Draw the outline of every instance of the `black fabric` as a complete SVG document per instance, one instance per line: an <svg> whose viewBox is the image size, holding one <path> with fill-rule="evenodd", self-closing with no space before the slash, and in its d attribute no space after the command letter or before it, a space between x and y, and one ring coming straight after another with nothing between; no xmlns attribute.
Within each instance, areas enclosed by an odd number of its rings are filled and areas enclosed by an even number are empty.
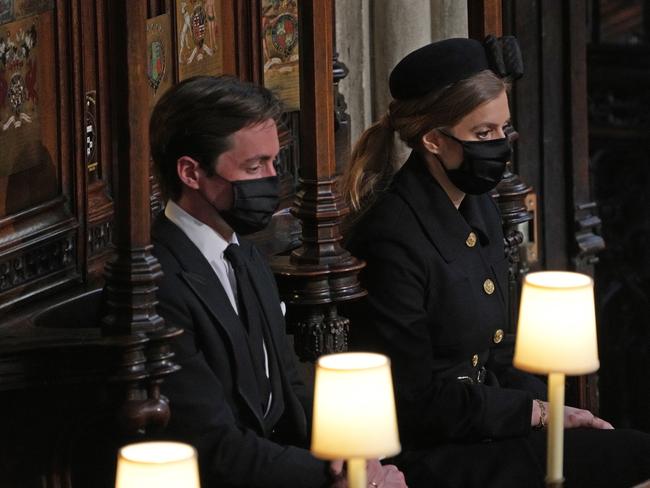
<svg viewBox="0 0 650 488"><path fill-rule="evenodd" d="M393 460L404 470L409 488L430 487L542 487L545 469L543 433L535 433L530 427L533 398L540 398L545 388L540 379L512 368L512 338L494 344L494 332L506 324L508 271L498 210L490 195L467 195L457 210L416 153L411 154L388 190L348 233L347 249L367 263L360 277L369 294L366 299L347 307L353 349L382 352L391 358L399 426L403 452ZM650 435L589 430L588 439L577 431L567 430L565 464L569 488L588 486L596 476L582 470L595 469L603 479L597 486L630 486L629 481L650 478L650 462L641 469L638 459L650 459ZM457 377L474 377L482 366L489 371L487 384L472 384ZM486 278L495 282L492 295L483 290ZM465 243L471 231L478 237L474 247ZM616 469L630 474L617 481ZM475 353L479 358L475 366L471 360Z"/></svg>
<svg viewBox="0 0 650 488"><path fill-rule="evenodd" d="M266 375L263 345L264 338L262 322L262 316L259 304L250 281L249 274L240 246L236 244L229 244L223 254L233 267L237 284L237 293L239 316L247 330L249 338L248 342L249 350L254 366L255 375L261 398L261 412L265 415L271 389L269 379Z"/></svg>
<svg viewBox="0 0 650 488"><path fill-rule="evenodd" d="M307 414L311 412L311 395L298 374L293 353L286 340L285 327L274 278L266 262L254 246L246 240L240 239L241 249L249 271L251 284L258 298L268 335L266 340L267 350L272 358L270 379L273 392L282 391L268 416L279 419L272 426L261 417L261 397L248 349L248 336L211 266L182 230L161 214L152 228L153 252L161 264L164 274L158 289L159 311L168 324L182 328L185 332L174 341L175 360L183 369L164 380L161 392L170 400L171 418L164 437L187 442L197 447L203 487L278 487L317 488L327 483L326 463L314 458L307 449ZM277 370L272 364L277 360Z"/></svg>

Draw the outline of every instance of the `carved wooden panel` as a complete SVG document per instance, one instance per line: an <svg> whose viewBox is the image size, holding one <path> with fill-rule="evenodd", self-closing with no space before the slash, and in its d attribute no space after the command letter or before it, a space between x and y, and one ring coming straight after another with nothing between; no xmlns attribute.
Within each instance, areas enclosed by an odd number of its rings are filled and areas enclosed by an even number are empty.
<svg viewBox="0 0 650 488"><path fill-rule="evenodd" d="M68 46L72 35L68 2L43 0L27 2L4 2L0 18L0 171L0 264L2 284L0 291L0 309L6 309L21 301L78 279L82 272L82 249L85 245L85 238L81 237L78 216L78 196L73 185L77 177L75 167L76 155L71 146L77 130L73 121L76 114L73 81L69 76L73 60Z"/></svg>

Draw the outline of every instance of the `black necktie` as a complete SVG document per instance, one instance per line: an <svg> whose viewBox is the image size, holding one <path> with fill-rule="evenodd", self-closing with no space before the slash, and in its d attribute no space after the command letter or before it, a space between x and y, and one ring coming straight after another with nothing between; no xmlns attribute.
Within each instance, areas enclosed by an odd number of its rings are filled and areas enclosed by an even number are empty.
<svg viewBox="0 0 650 488"><path fill-rule="evenodd" d="M237 283L237 297L239 317L248 334L248 343L261 398L262 413L265 413L270 393L270 379L266 376L263 343L263 319L261 306L251 282L245 258L239 245L230 243L223 254L233 267Z"/></svg>

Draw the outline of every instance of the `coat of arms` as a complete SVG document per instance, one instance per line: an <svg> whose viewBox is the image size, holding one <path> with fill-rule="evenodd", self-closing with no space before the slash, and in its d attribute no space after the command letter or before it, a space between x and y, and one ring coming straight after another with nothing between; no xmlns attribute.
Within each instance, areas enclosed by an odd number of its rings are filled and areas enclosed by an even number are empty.
<svg viewBox="0 0 650 488"><path fill-rule="evenodd" d="M19 29L13 33L8 30L0 34L0 127L2 131L20 127L24 123L32 123L32 116L29 112L34 112L38 101L36 67L33 53L37 43L37 34L36 27L32 24L30 28L24 29ZM4 112L8 109L9 113Z"/></svg>
<svg viewBox="0 0 650 488"><path fill-rule="evenodd" d="M160 85L165 75L166 67L165 50L164 43L160 40L155 40L150 43L148 47L148 67L147 74L150 85L154 90L154 94Z"/></svg>

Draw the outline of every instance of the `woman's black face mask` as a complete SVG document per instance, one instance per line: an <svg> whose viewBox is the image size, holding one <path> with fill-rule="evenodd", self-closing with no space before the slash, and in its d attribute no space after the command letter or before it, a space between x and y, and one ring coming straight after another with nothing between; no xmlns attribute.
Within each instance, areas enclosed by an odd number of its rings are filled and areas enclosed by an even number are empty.
<svg viewBox="0 0 650 488"><path fill-rule="evenodd" d="M463 150L463 158L459 169L448 170L444 163L439 159L451 182L460 190L468 194L479 195L492 190L502 179L507 162L511 159L512 150L510 142L507 138L484 141L469 141L461 140L445 132L439 132L459 143Z"/></svg>

